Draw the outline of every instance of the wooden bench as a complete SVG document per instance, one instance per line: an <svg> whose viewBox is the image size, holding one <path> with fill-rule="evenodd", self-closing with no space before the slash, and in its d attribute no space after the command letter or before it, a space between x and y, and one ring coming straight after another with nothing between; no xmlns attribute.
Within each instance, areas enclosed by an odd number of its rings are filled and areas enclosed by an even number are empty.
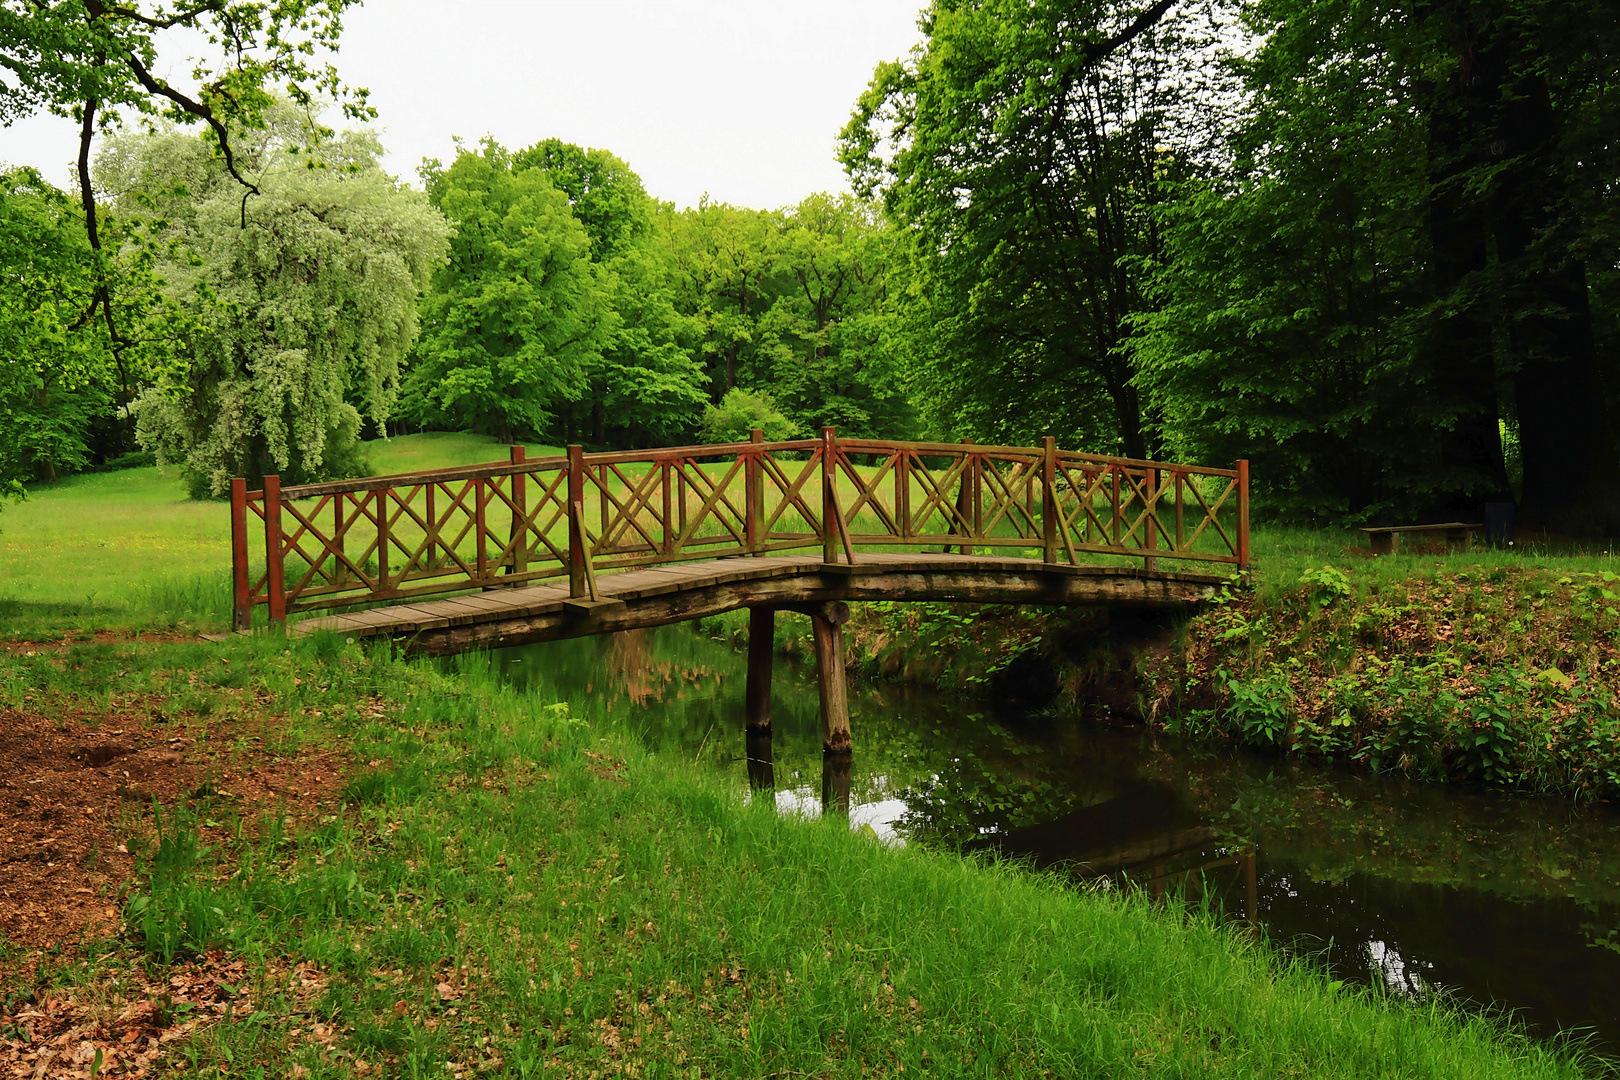
<svg viewBox="0 0 1620 1080"><path fill-rule="evenodd" d="M1398 551L1400 535L1408 533L1427 534L1442 534L1445 542L1450 549L1468 548L1475 531L1484 527L1481 523L1450 522L1424 525L1384 527L1364 527L1359 530L1367 534L1374 554L1391 555Z"/></svg>

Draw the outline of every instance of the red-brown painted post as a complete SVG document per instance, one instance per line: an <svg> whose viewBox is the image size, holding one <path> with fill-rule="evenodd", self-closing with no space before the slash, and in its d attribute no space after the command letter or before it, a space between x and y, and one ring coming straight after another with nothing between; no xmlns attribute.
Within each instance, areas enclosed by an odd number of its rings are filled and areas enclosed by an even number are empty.
<svg viewBox="0 0 1620 1080"><path fill-rule="evenodd" d="M1144 501L1147 514L1144 542L1145 548L1150 551L1157 550L1157 525L1156 510L1158 486L1158 468L1149 468L1146 475L1146 497ZM1158 567L1157 556L1149 555L1144 558L1144 570L1151 572L1156 571Z"/></svg>
<svg viewBox="0 0 1620 1080"><path fill-rule="evenodd" d="M836 427L828 426L822 429L822 510L821 517L824 564L836 563L839 528L834 516L840 513L837 505L835 493L836 475Z"/></svg>
<svg viewBox="0 0 1620 1080"><path fill-rule="evenodd" d="M1043 490L1042 528L1043 546L1043 561L1049 565L1057 562L1058 530L1061 526L1059 519L1059 505L1056 487L1057 450L1055 437L1047 436L1043 438L1042 486Z"/></svg>
<svg viewBox="0 0 1620 1080"><path fill-rule="evenodd" d="M281 501L279 475L265 476L263 489L267 562L267 593L270 625L275 628L284 627L286 614L286 590L283 539L281 525Z"/></svg>
<svg viewBox="0 0 1620 1080"><path fill-rule="evenodd" d="M968 451L963 450L963 463L959 479L959 488L956 503L956 528L962 529L964 534L971 536L974 531L971 512L973 502L974 472L974 464ZM963 544L958 547L959 554L970 555L974 552L971 544ZM959 441L964 447L971 445L971 439L964 438Z"/></svg>
<svg viewBox="0 0 1620 1080"><path fill-rule="evenodd" d="M908 539L913 535L911 516L911 461L908 452L902 447L896 450L897 457L894 471L896 478L895 515L899 538Z"/></svg>
<svg viewBox="0 0 1620 1080"><path fill-rule="evenodd" d="M510 475L511 492L514 509L509 539L512 549L512 560L508 573L521 574L527 571L528 533L526 518L526 473L518 472ZM523 464L526 460L526 446L513 444L510 448L510 463Z"/></svg>
<svg viewBox="0 0 1620 1080"><path fill-rule="evenodd" d="M666 556L674 555L676 533L672 519L671 463L667 458L656 463L660 471L661 509L663 532L662 554Z"/></svg>
<svg viewBox="0 0 1620 1080"><path fill-rule="evenodd" d="M233 576L233 629L240 632L251 628L251 603L248 561L248 540L246 514L246 479L234 478L231 483L231 521Z"/></svg>
<svg viewBox="0 0 1620 1080"><path fill-rule="evenodd" d="M334 565L334 576L340 584L348 580L348 573L345 561L345 548L346 532L344 518L344 505L346 497L344 493L340 492L333 496L333 528L332 545Z"/></svg>
<svg viewBox="0 0 1620 1080"><path fill-rule="evenodd" d="M439 484L431 482L426 485L425 494L425 510L428 529L427 542L427 570L434 571L440 568L442 557L440 550L441 544L438 518L436 514L436 494Z"/></svg>
<svg viewBox="0 0 1620 1080"><path fill-rule="evenodd" d="M378 566L378 590L385 592L389 589L390 529L388 500L389 489L385 488L376 491L378 540L377 548Z"/></svg>
<svg viewBox="0 0 1620 1080"><path fill-rule="evenodd" d="M587 595L585 559L585 547L581 531L584 526L580 518L583 502L584 478L583 447L577 444L567 446L568 465L569 579L571 597L578 598Z"/></svg>
<svg viewBox="0 0 1620 1080"><path fill-rule="evenodd" d="M1123 515L1120 500L1120 465L1109 466L1112 480L1111 495L1111 527L1112 531L1111 540L1111 546L1118 547L1121 543L1121 527Z"/></svg>
<svg viewBox="0 0 1620 1080"><path fill-rule="evenodd" d="M1249 463L1247 459L1241 459L1236 462L1238 491L1237 553L1240 573L1247 575L1250 568L1249 507Z"/></svg>
<svg viewBox="0 0 1620 1080"><path fill-rule="evenodd" d="M747 453L745 460L745 537L749 551L756 551L762 541L759 532L763 515L762 498L763 492L761 451L758 447L763 441L763 429L753 428L750 432L750 441L757 448Z"/></svg>

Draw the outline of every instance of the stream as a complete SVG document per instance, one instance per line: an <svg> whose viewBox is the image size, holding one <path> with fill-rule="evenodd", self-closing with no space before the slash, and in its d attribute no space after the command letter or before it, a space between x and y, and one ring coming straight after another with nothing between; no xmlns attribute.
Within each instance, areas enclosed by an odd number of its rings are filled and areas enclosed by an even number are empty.
<svg viewBox="0 0 1620 1080"><path fill-rule="evenodd" d="M575 703L587 719L633 733L654 751L718 769L756 797L772 786L779 811L814 816L833 808L886 842L997 849L1044 866L1061 865L1084 877L1212 901L1230 916L1257 924L1272 942L1325 963L1336 977L1419 997L1440 993L1515 1014L1537 1035L1572 1032L1609 1059L1620 1057L1620 808L1365 776L1230 750L1193 746L1137 729L1120 731L1060 718L997 723L981 705L916 686L851 679L850 701L855 750L851 769L823 771L814 669L779 657L773 678L773 734L746 747L742 721L746 655L728 640L688 625L535 645L490 654L507 679Z"/></svg>

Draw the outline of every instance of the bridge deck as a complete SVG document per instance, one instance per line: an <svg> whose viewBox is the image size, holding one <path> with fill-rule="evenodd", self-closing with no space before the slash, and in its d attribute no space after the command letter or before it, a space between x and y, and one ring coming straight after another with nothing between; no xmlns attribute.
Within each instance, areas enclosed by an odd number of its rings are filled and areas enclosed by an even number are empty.
<svg viewBox="0 0 1620 1080"><path fill-rule="evenodd" d="M292 628L296 635L326 629L356 637L406 638L412 651L433 655L663 625L746 607L778 607L842 601L896 600L1177 607L1196 605L1227 579L1219 576L1153 571L1130 567L1053 564L1030 559L931 554L862 552L855 564L824 562L821 556L742 557L659 565L598 576L600 600L571 598L567 581L518 587L306 620Z"/></svg>

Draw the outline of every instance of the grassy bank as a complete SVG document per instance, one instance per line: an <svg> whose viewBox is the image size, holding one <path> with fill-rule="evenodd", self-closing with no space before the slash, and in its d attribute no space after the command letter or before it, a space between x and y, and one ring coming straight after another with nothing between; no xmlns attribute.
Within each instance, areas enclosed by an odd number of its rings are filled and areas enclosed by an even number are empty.
<svg viewBox="0 0 1620 1080"><path fill-rule="evenodd" d="M0 639L36 640L100 630L147 631L222 629L231 606L229 513L225 503L189 500L180 478L152 466L113 472L66 477L54 484L33 486L26 501L7 504L0 514ZM381 474L503 459L507 451L488 437L450 433L430 433L365 444L370 465ZM534 454L554 452L556 448L531 448Z"/></svg>
<svg viewBox="0 0 1620 1080"><path fill-rule="evenodd" d="M1096 612L920 605L868 605L850 628L857 660L879 674L1006 696L1027 671L1051 679L1051 707L1153 726L1194 739L1242 745L1427 780L1465 781L1608 800L1620 794L1620 563L1602 544L1585 551L1537 545L1449 554L1423 550L1377 559L1357 550L1353 533L1276 529L1256 531L1257 573L1253 591L1225 590L1208 610L1183 624Z"/></svg>
<svg viewBox="0 0 1620 1080"><path fill-rule="evenodd" d="M345 749L354 763L340 803L314 808L307 827L287 823L278 808L250 814L217 782L190 807L123 818L142 865L141 885L125 902L126 936L54 958L12 953L1 1036L22 1044L52 1001L88 1002L78 1039L114 1036L133 1014L189 1034L165 1046L189 1075L555 1075L873 1075L928 1070L944 1075L1407 1076L1577 1076L1575 1061L1440 1004L1381 1000L1335 983L1228 929L1111 895L1078 893L1054 880L915 849L888 849L838 824L785 818L710 772L640 751L632 741L577 719L589 702L552 702L505 687L474 657L455 673L360 652L331 637L288 645L268 636L215 647L168 645L159 669L150 646L85 646L68 655L0 658L0 709L68 716L85 702L140 701L174 731L194 731L227 709L260 709L289 753L300 742ZM228 971L217 1006L195 1005L176 985ZM171 987L144 1012L124 996L143 986ZM112 1038L101 1068L130 1049Z"/></svg>

